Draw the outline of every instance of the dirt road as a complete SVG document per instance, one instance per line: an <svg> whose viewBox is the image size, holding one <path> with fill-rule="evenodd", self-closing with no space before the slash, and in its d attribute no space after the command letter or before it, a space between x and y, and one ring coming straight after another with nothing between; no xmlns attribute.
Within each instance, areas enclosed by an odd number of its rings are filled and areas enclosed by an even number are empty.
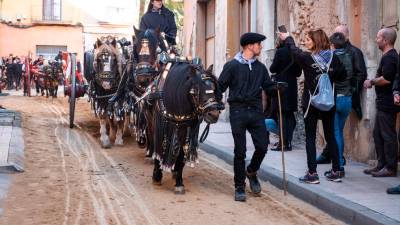
<svg viewBox="0 0 400 225"><path fill-rule="evenodd" d="M153 186L151 182L152 164L144 158L145 152L136 145L132 138L126 139L123 147L113 147L109 149L102 149L99 144L99 126L85 99L80 99L77 104L76 116L77 128L68 129L68 100L62 96L54 100L38 97L9 96L0 98L0 104L9 109L17 110L22 113L25 144L25 172L12 175L13 179L10 190L2 206L3 214L0 218L0 224L103 224L169 224L264 224L278 225L293 224L343 224L317 209L291 196L284 197L281 191L266 183L263 184L263 194L260 198L249 195L246 203L233 202L233 185L232 167L214 157L201 152L200 164L195 168L186 167L184 171L186 195L174 195L173 190L174 182L169 174L164 174L163 186Z"/></svg>

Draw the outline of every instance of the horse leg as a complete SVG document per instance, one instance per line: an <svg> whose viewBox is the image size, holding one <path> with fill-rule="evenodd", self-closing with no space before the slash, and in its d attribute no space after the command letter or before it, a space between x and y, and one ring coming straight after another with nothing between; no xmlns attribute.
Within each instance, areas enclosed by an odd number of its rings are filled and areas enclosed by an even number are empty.
<svg viewBox="0 0 400 225"><path fill-rule="evenodd" d="M118 121L117 124L117 129L115 141L115 145L122 146L123 144L123 133L124 121Z"/></svg>
<svg viewBox="0 0 400 225"><path fill-rule="evenodd" d="M153 175L152 178L153 184L157 185L161 185L162 177L162 171L160 167L160 162L157 158L156 160L155 158L154 163Z"/></svg>
<svg viewBox="0 0 400 225"><path fill-rule="evenodd" d="M114 119L111 119L107 118L107 121L110 127L109 130L109 135L111 141L112 139L115 143L116 137L116 133L117 129L116 122L115 123Z"/></svg>
<svg viewBox="0 0 400 225"><path fill-rule="evenodd" d="M104 116L100 116L100 135L101 146L104 148L110 148L111 146L110 140L108 134L107 136L106 120Z"/></svg>
<svg viewBox="0 0 400 225"><path fill-rule="evenodd" d="M124 118L122 133L123 131L123 137L127 137L131 136L130 130L129 127L130 121L130 117L129 113L126 113L125 111L124 117L125 115L125 120Z"/></svg>
<svg viewBox="0 0 400 225"><path fill-rule="evenodd" d="M175 194L185 194L185 191L183 181L183 177L184 159L184 155L183 150L181 147L179 153L175 166L174 170L176 173L176 178L175 190Z"/></svg>

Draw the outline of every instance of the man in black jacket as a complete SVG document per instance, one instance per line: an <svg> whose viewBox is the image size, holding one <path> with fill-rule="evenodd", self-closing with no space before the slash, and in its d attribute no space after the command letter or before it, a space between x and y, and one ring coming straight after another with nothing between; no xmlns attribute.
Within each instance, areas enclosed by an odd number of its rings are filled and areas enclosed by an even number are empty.
<svg viewBox="0 0 400 225"><path fill-rule="evenodd" d="M352 98L352 106L358 118L361 120L362 118L361 102L360 99L362 91L363 83L367 77L367 70L362 51L358 48L352 45L349 40L349 32L348 27L344 25L341 25L335 28L335 32L338 32L343 33L347 41L346 47L345 48L350 51L354 60L353 70L354 72L354 76L357 80L352 85L355 89Z"/></svg>
<svg viewBox="0 0 400 225"><path fill-rule="evenodd" d="M397 51L393 48L397 37L396 31L390 28L383 28L378 32L376 40L378 46L383 54L377 71L376 78L367 80L363 83L365 88L371 88L375 85L376 99L376 115L373 134L378 162L376 167L364 170L364 173L369 174L375 177L382 177L397 176L397 170L398 148L396 129L396 120L397 114L400 110L399 106L395 105L392 88L395 78L398 73L398 63L399 57Z"/></svg>
<svg viewBox="0 0 400 225"><path fill-rule="evenodd" d="M140 23L140 30L144 31L147 29L152 29L154 30L158 28L160 29L160 31L165 33L167 41L172 45L177 45L175 40L177 32L177 27L175 22L174 13L165 7L162 0L151 0L148 6L147 12L142 16Z"/></svg>
<svg viewBox="0 0 400 225"><path fill-rule="evenodd" d="M245 184L245 177L249 179L251 191L256 194L261 193L261 187L257 177L257 172L265 156L269 142L267 138L268 134L264 122L264 117L262 107L262 90L268 90L272 87L272 82L270 78L266 66L260 62L256 58L261 52L262 47L261 43L265 38L265 36L257 33L246 33L241 36L240 41L243 51L238 53L234 59L225 64L223 70L218 79L218 88L216 94L217 101L221 101L223 92L229 87L229 93L228 102L230 106L230 118L231 128L235 146L234 149L234 169L235 201L246 201ZM245 169L246 147L246 129L251 134L255 149L250 164Z"/></svg>

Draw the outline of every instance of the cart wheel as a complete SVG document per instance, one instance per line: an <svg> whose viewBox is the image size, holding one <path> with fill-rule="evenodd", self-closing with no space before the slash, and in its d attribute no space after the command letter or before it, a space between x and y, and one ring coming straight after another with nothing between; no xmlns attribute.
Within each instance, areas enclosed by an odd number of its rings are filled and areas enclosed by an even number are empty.
<svg viewBox="0 0 400 225"><path fill-rule="evenodd" d="M73 128L74 126L74 117L76 98L76 61L75 61L76 59L74 54L71 54L71 65L72 69L71 78L71 94L69 100L70 108L69 106L70 121L69 119L70 124L70 128Z"/></svg>

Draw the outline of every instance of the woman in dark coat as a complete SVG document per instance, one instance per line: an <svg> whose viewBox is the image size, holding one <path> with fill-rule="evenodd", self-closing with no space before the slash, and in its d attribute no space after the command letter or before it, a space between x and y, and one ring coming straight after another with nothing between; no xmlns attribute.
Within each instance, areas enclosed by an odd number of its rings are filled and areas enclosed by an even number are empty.
<svg viewBox="0 0 400 225"><path fill-rule="evenodd" d="M140 23L140 30L144 31L147 29L152 29L154 30L158 28L160 29L160 31L165 33L167 41L172 45L177 45L175 40L177 32L177 27L175 21L175 17L174 13L165 7L162 0L151 0L148 6L147 12L142 16Z"/></svg>
<svg viewBox="0 0 400 225"><path fill-rule="evenodd" d="M297 79L301 74L302 70L298 64L294 63L294 59L292 58L288 48L284 44L282 41L279 41L275 55L271 66L270 67L270 72L276 74L274 79L278 82L286 82L288 86L281 95L282 105L282 111L284 146L284 151L290 151L292 148L291 141L292 143L293 134L296 124L296 120L294 114L297 110L298 93L297 83ZM271 114L270 118L266 120L267 127L271 123L279 124L278 109L278 100L277 96L273 96L271 100ZM277 151L281 151L281 141L270 150ZM276 124L275 127L279 128ZM269 130L273 132L275 131Z"/></svg>
<svg viewBox="0 0 400 225"><path fill-rule="evenodd" d="M304 118L306 137L306 146L308 170L305 176L298 179L302 182L317 184L319 183L319 177L317 173L316 154L316 131L318 119L322 120L325 139L331 155L332 161L332 170L323 173L329 181L340 182L341 180L337 144L334 135L334 123L335 107L327 111L320 110L310 104L310 95L316 90L319 76L325 72L320 68L325 68L330 64L328 71L329 77L331 84L339 80L343 80L346 76L346 72L344 66L337 57L330 49L330 45L329 40L325 32L320 29L308 31L305 41L305 46L309 51L303 51L296 46L293 38L289 36L289 33L279 33L279 38L285 43L292 55L296 63L300 65L304 72L304 90L302 98L302 107L305 114L305 120Z"/></svg>

